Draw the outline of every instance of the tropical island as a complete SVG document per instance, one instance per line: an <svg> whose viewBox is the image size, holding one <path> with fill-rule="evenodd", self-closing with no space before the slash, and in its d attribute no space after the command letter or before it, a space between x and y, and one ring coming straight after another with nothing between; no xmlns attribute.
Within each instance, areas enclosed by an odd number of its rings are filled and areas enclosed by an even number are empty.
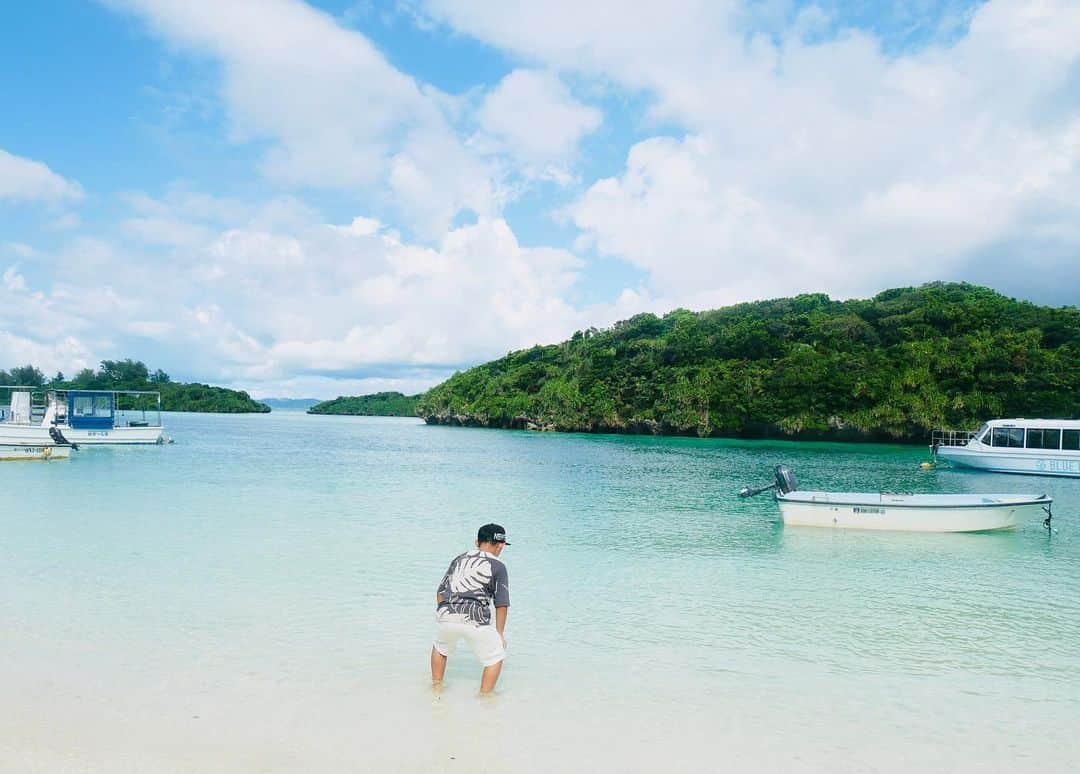
<svg viewBox="0 0 1080 774"><path fill-rule="evenodd" d="M1070 418L1080 416L1080 310L1074 307L1051 308L1009 298L990 289L963 283L933 283L919 287L891 289L865 300L834 301L824 294L808 294L695 313L681 308L662 316L641 313L608 329L579 331L563 343L526 349L458 373L420 397L418 413L430 424L583 432L634 433L761 438L766 437L925 441L931 427L973 427L990 417L1036 416Z"/></svg>
<svg viewBox="0 0 1080 774"><path fill-rule="evenodd" d="M164 371L158 369L151 373L145 364L140 361L127 359L117 361L107 360L101 361L99 370L84 369L68 380L61 372L49 379L36 367L29 365L14 368L9 371L0 370L0 385L23 385L50 389L73 390L112 390L155 391L161 393L161 410L213 413L268 413L272 408L252 399L247 392L212 386L206 384L174 382Z"/></svg>
<svg viewBox="0 0 1080 774"><path fill-rule="evenodd" d="M324 414L370 416L412 417L417 415L417 406L420 395L407 396L399 392L380 392L372 394L357 396L340 396L335 399L322 402L308 409L308 414Z"/></svg>

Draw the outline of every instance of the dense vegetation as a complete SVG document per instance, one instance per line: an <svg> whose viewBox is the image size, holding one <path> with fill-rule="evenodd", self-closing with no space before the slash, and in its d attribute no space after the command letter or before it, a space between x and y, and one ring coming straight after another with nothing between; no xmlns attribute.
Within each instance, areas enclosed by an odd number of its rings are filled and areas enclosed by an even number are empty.
<svg viewBox="0 0 1080 774"><path fill-rule="evenodd" d="M407 396L399 392L381 392L367 395L349 397L341 396L335 399L319 403L308 410L309 414L327 414L377 416L416 416L419 395Z"/></svg>
<svg viewBox="0 0 1080 774"><path fill-rule="evenodd" d="M84 369L71 379L66 379L61 372L49 379L38 369L31 365L14 368L8 373L0 369L0 385L26 385L62 389L131 390L157 391L161 393L162 410L177 411L231 413L263 413L271 411L269 407L251 399L248 393L204 384L173 382L167 374L159 369L151 374L143 362L126 359L121 361L102 361L98 370ZM120 405L125 408L155 408L157 401L127 399Z"/></svg>
<svg viewBox="0 0 1080 774"><path fill-rule="evenodd" d="M430 423L596 432L637 432L757 437L770 436L884 438L923 440L932 426L971 427L990 417L1080 417L1080 309L1043 307L1007 298L989 289L970 285L936 283L920 287L888 290L869 300L834 301L822 293L751 303L698 313L680 309L661 317L643 313L607 329L579 331L567 342L510 353L504 358L458 373L422 396L418 411Z"/></svg>

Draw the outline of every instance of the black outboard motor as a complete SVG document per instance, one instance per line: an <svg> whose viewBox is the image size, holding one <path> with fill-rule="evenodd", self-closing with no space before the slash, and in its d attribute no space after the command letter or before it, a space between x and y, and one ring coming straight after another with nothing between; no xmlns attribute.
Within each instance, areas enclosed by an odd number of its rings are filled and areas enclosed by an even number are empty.
<svg viewBox="0 0 1080 774"><path fill-rule="evenodd" d="M744 498L754 496L770 489L775 489L782 494L787 494L797 489L797 481L794 472L787 465L776 465L774 472L775 479L773 483L763 486L755 488L745 487L739 492L739 496Z"/></svg>
<svg viewBox="0 0 1080 774"><path fill-rule="evenodd" d="M792 469L785 465L777 465L775 468L776 489L782 494L787 494L797 490L798 486L796 477Z"/></svg>
<svg viewBox="0 0 1080 774"><path fill-rule="evenodd" d="M78 449L78 445L69 442L59 429L52 425L49 429L49 435L57 445L65 446L69 446L74 449Z"/></svg>

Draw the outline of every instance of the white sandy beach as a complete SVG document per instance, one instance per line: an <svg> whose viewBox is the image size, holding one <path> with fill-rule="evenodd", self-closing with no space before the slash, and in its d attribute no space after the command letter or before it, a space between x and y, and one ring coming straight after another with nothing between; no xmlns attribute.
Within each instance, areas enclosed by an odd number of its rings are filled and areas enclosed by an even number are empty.
<svg viewBox="0 0 1080 774"><path fill-rule="evenodd" d="M317 677L273 680L264 675L215 675L211 671L154 678L137 668L114 675L3 673L7 693L0 736L0 769L15 772L234 772L369 771L404 772L547 772L559 770L622 772L699 771L854 772L952 771L957 772L1068 771L1076 759L1077 746L1061 743L1061 716L1053 723L1054 696L1045 697L1047 715L1018 717L993 709L994 694L949 693L931 679L846 692L835 678L799 691L767 678L722 673L710 675L696 691L683 674L667 696L646 694L630 674L625 684L604 693L580 693L568 679L524 686L509 662L505 690L490 699L477 699L471 668L451 668L449 687L441 697L432 697L419 670L403 682L359 676L330 686Z"/></svg>

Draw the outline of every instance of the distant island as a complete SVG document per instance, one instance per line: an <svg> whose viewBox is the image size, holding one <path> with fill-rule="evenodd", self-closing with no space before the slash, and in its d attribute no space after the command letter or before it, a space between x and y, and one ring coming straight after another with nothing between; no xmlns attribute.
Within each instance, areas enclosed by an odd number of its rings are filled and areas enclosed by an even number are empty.
<svg viewBox="0 0 1080 774"><path fill-rule="evenodd" d="M808 294L699 312L678 309L663 316L642 313L605 330L580 330L562 344L534 347L458 373L421 396L417 409L427 423L539 430L713 436L925 441L932 427L972 428L989 417L1080 417L1080 310L1074 307L1051 308L1011 299L990 289L963 283L933 283L919 287L891 289L865 300L834 301L824 294Z"/></svg>
<svg viewBox="0 0 1080 774"><path fill-rule="evenodd" d="M257 399L262 403L274 409L295 410L306 410L316 405L320 402L318 398L275 398L269 397Z"/></svg>
<svg viewBox="0 0 1080 774"><path fill-rule="evenodd" d="M416 417L419 395L407 396L399 392L380 392L372 394L357 396L343 396L316 404L307 410L309 414L325 414L371 416Z"/></svg>
<svg viewBox="0 0 1080 774"><path fill-rule="evenodd" d="M269 406L253 400L247 392L212 386L206 384L175 382L160 368L151 373L142 361L127 359L119 361L103 360L98 370L84 369L68 380L61 372L49 379L38 369L32 365L14 368L9 371L0 370L0 385L26 385L51 389L122 390L140 390L161 392L162 410L213 413L266 413L272 411Z"/></svg>

